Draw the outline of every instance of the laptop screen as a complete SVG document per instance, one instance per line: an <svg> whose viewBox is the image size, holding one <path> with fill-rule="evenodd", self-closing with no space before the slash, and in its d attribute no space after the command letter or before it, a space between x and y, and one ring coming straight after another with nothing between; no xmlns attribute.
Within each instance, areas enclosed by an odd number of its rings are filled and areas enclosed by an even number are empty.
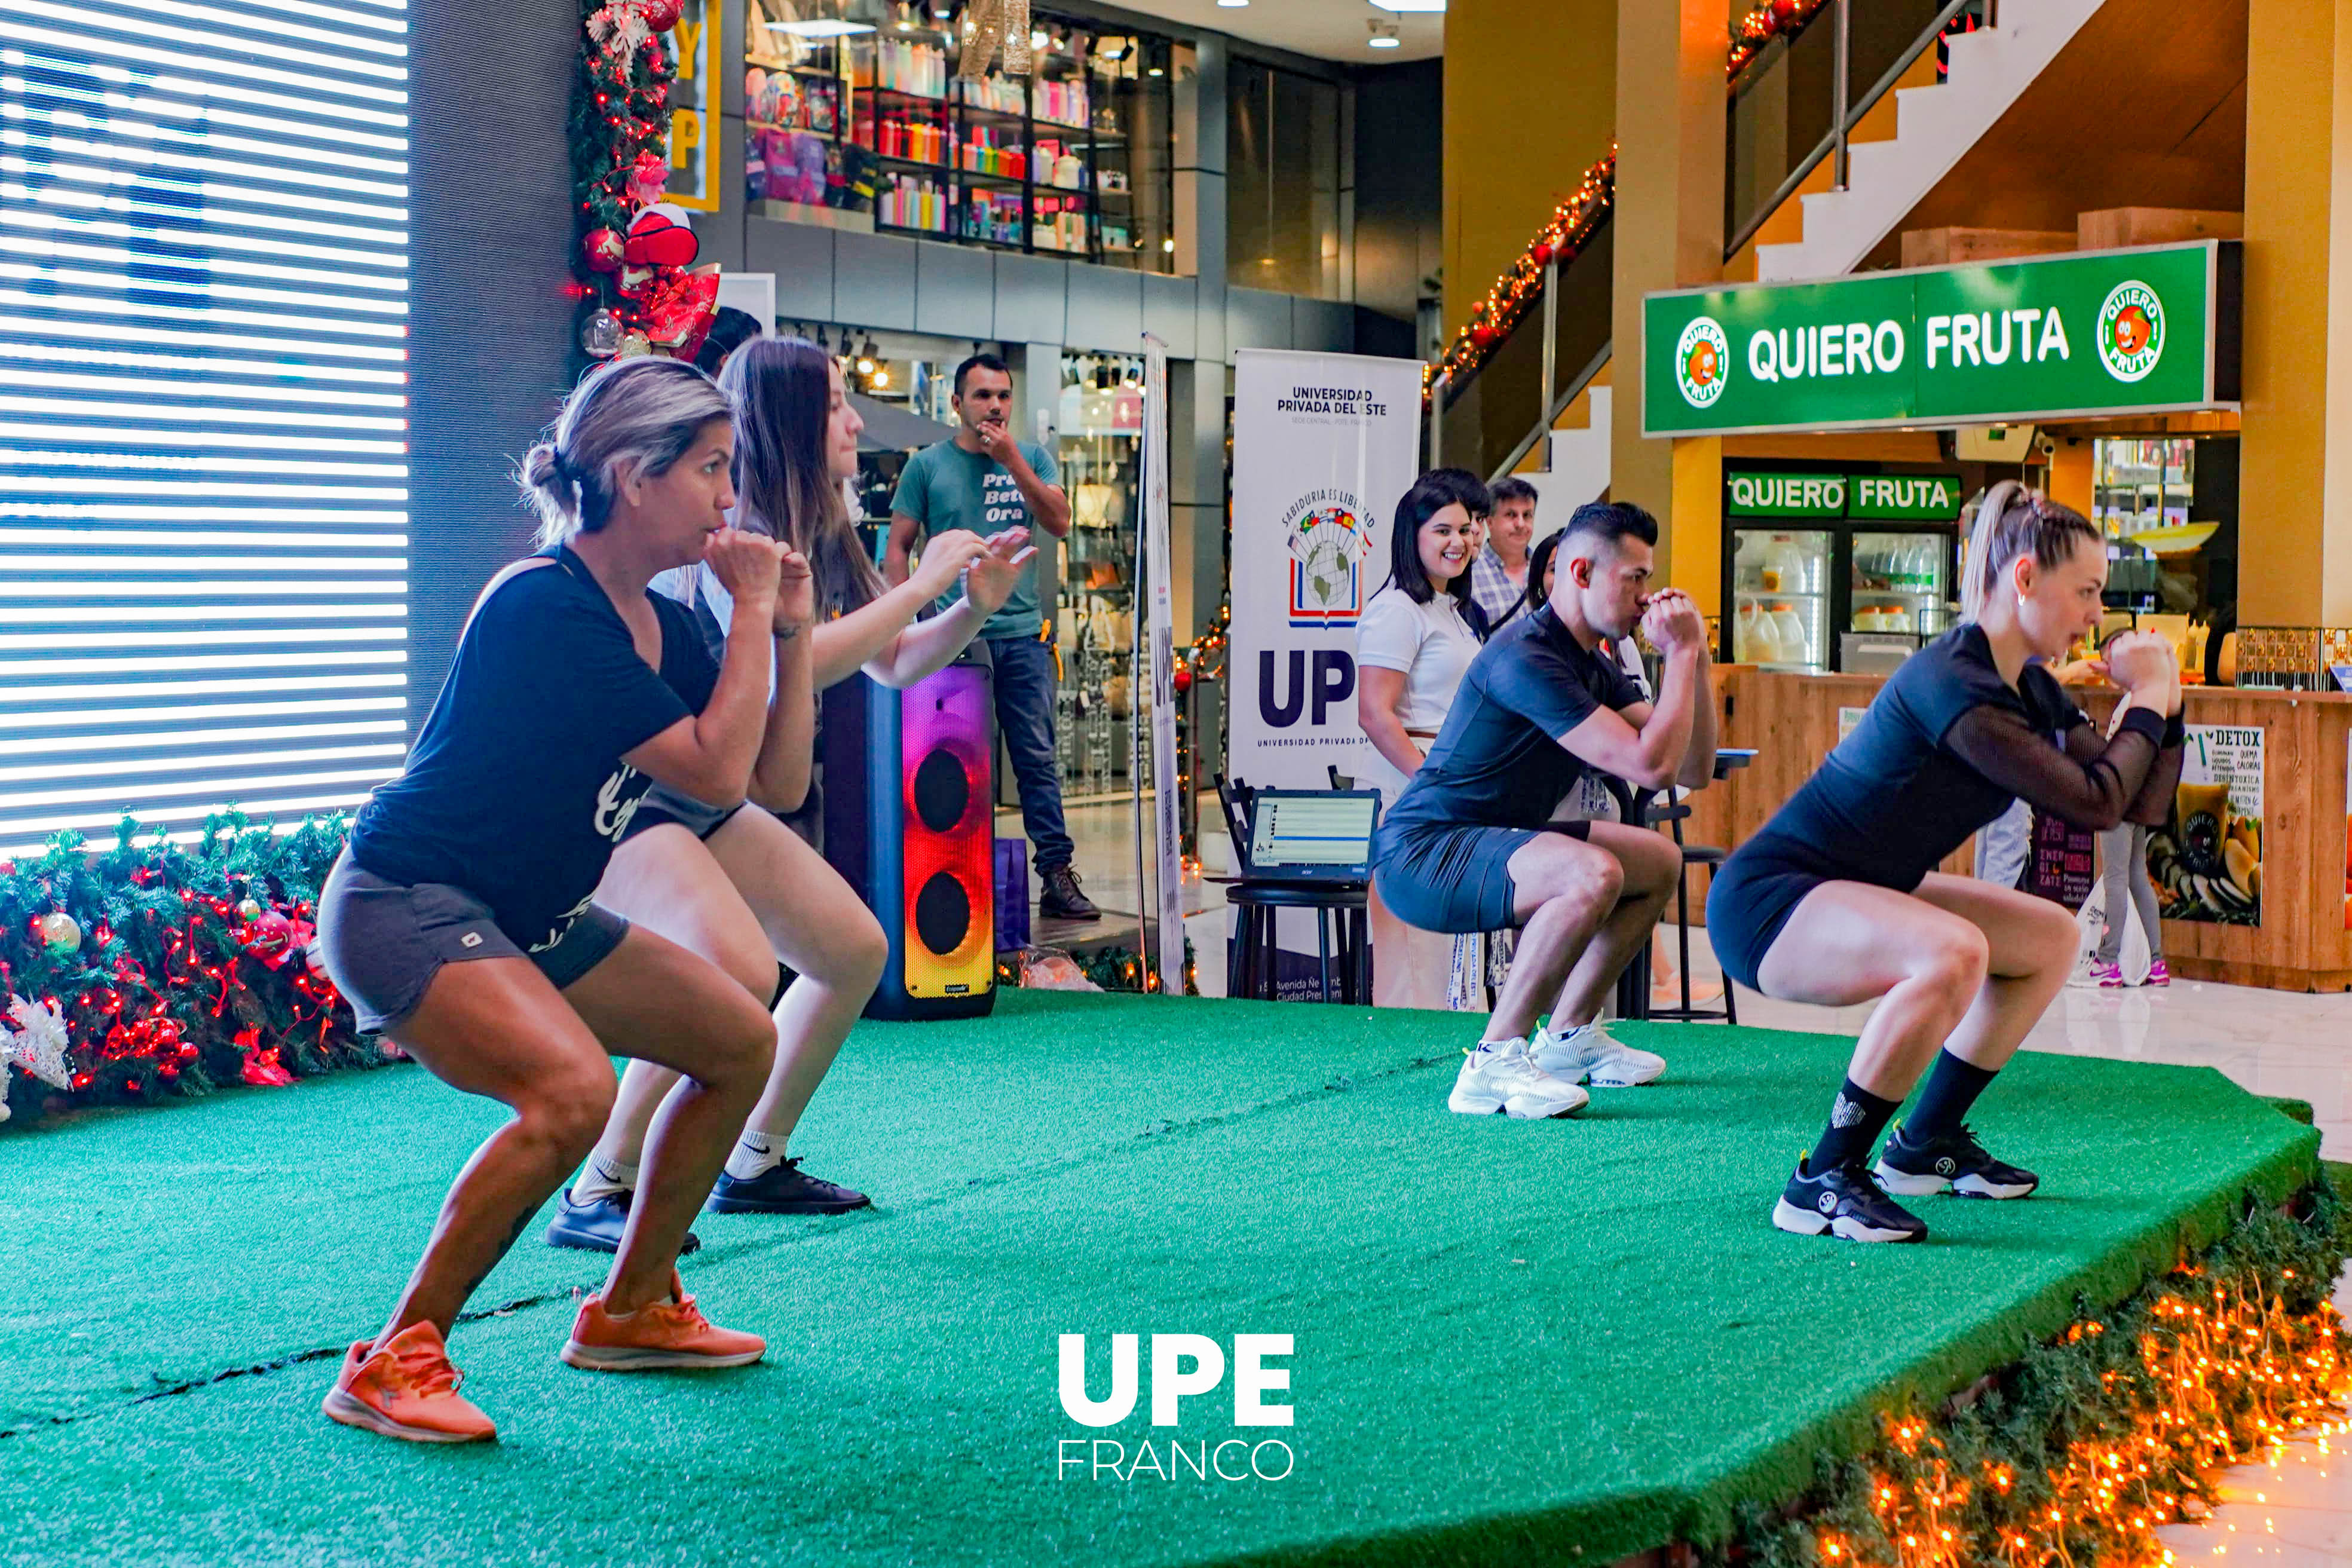
<svg viewBox="0 0 2352 1568"><path fill-rule="evenodd" d="M1373 792L1289 792L1265 790L1257 794L1254 809L1250 861L1252 871L1262 875L1288 869L1362 868L1367 865L1380 797Z"/></svg>

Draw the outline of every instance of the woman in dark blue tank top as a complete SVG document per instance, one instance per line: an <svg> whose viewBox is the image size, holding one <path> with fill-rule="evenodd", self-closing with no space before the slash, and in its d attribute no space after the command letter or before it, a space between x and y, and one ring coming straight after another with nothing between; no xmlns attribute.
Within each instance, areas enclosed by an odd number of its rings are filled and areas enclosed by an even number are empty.
<svg viewBox="0 0 2352 1568"><path fill-rule="evenodd" d="M2108 670L2126 693L2107 734L2095 730L2043 667L2099 622L2107 562L2099 531L2077 513L2011 481L1994 487L1981 504L1970 543L1963 624L1906 661L1881 691L1860 725L1756 837L1736 851L1709 890L1708 929L1727 976L1775 998L1838 1006L1876 1002L1822 1137L1799 1164L1773 1214L1780 1229L1874 1241L1922 1241L1927 1227L1888 1194L2026 1197L2040 1179L1986 1152L1962 1119L2062 987L2076 956L2077 929L2062 905L1934 868L2018 799L2090 829L2163 820L2180 765L2180 685L2171 648L2151 634L2127 634L2111 647ZM1870 1156L1893 1113L1933 1063L1925 1090L1873 1168Z"/></svg>

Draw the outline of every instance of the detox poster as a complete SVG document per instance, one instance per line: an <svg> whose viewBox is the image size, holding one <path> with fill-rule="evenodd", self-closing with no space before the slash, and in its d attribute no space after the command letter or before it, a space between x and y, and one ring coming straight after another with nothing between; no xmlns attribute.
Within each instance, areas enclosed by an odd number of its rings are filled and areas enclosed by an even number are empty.
<svg viewBox="0 0 2352 1568"><path fill-rule="evenodd" d="M2253 926L2261 924L2264 732L2260 727L2187 726L2184 764L2167 824L2149 836L2148 868L2163 918L2179 921Z"/></svg>

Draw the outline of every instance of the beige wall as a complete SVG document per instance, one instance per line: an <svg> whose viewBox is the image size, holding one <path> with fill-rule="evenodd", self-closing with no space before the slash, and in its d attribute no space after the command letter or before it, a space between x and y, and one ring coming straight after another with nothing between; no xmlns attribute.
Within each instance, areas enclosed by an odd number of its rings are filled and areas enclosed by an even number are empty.
<svg viewBox="0 0 2352 1568"><path fill-rule="evenodd" d="M1468 308L1522 251L1559 202L1572 193L1586 167L1609 152L1615 119L1616 0L1451 0L1445 18L1444 120L1444 242L1445 323L1449 334L1465 321Z"/></svg>
<svg viewBox="0 0 2352 1568"><path fill-rule="evenodd" d="M2344 182L2352 178L2352 0L2253 0L2249 12L2240 618L2242 626L2352 623L2352 199Z"/></svg>
<svg viewBox="0 0 2352 1568"><path fill-rule="evenodd" d="M1697 599L1704 614L1718 614L1722 541L1720 438L1643 439L1638 358L1643 296L1650 291L1719 281L1722 276L1726 118L1722 71L1728 37L1722 7L1713 0L1622 0L1618 28L1618 183L1613 216L1612 343L1630 374L1615 377L1612 414L1611 496L1648 507L1662 521L1661 573Z"/></svg>

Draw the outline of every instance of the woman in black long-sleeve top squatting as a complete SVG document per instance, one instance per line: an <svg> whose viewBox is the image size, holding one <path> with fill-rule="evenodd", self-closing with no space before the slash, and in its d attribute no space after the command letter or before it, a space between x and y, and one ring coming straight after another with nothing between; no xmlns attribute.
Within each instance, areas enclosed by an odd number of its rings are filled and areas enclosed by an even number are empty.
<svg viewBox="0 0 2352 1568"><path fill-rule="evenodd" d="M1988 1154L1963 1119L2065 983L2079 946L2074 921L2060 904L1933 868L2018 798L2088 829L2163 821L2181 768L2180 684L2172 649L2153 634L2126 634L2110 648L2110 675L2126 690L2114 729L2103 737L2043 668L2099 623L2107 563L2100 531L2080 514L2008 480L1990 489L1977 513L1963 589L1964 622L1906 662L1880 692L1862 723L1760 832L1735 853L1709 891L1708 928L1727 975L1773 998L1840 1006L1876 1001L1820 1138L1798 1164L1772 1215L1780 1229L1864 1241L1923 1241L1927 1226L1888 1194L2024 1198L2040 1177ZM1880 1135L1924 1071L1928 1079L1911 1114L1870 1163Z"/></svg>

